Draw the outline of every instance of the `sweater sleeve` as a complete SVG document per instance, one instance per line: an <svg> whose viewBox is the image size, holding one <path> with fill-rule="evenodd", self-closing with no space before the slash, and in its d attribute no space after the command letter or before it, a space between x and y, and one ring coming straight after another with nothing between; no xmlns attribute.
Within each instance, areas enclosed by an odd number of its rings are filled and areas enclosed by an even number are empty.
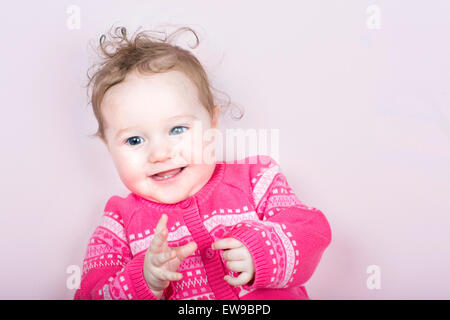
<svg viewBox="0 0 450 320"><path fill-rule="evenodd" d="M258 162L249 166L249 178L251 182L251 192L255 208L259 221L243 221L232 228L226 236L238 239L248 248L255 266L255 274L253 282L249 285L242 286L244 289L269 288L285 288L304 284L312 275L319 262L324 251L331 241L331 231L328 221L320 210L304 205L293 192L275 160L268 156L260 156Z"/></svg>
<svg viewBox="0 0 450 320"><path fill-rule="evenodd" d="M127 300L131 299L146 300L153 300L158 299L152 292L148 286L143 274L143 268L145 252L137 255L133 257L129 246L126 240L124 225L120 211L120 197L114 196L107 203L99 225L98 225L90 239L83 263L83 268L80 286L75 293L74 300Z"/></svg>

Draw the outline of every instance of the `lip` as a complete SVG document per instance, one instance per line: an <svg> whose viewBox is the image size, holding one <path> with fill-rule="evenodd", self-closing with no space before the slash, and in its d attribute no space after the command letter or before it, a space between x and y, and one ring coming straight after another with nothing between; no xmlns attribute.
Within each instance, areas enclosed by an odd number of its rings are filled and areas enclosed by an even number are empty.
<svg viewBox="0 0 450 320"><path fill-rule="evenodd" d="M162 183L171 182L179 178L185 170L188 167L186 166L184 167L180 167L181 169L181 171L174 175L169 178L161 180L154 179L152 176L149 176L150 179L153 179L151 180L158 183ZM164 171L168 171L170 170L166 170ZM171 170L173 170L172 168Z"/></svg>

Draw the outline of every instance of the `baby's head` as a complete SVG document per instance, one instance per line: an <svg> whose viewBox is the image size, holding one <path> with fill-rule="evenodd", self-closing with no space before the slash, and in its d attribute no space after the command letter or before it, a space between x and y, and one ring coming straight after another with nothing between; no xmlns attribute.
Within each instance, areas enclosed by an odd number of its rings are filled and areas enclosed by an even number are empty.
<svg viewBox="0 0 450 320"><path fill-rule="evenodd" d="M217 129L221 107L214 105L214 100L207 75L197 58L190 52L168 42L169 37L162 41L156 40L145 31L140 32L129 40L125 28L117 28L109 41L103 34L100 40L100 46L104 59L95 73L89 77L88 87L92 86L91 102L95 116L98 122L98 129L96 134L106 146L118 171L121 180L130 191L146 199L162 203L174 203L184 200L197 192L208 182L215 168L215 161L198 161L198 153L211 148L212 144L202 139L204 131ZM197 36L191 28L180 28L192 31L198 40ZM115 48L113 52L108 51L109 46Z"/></svg>

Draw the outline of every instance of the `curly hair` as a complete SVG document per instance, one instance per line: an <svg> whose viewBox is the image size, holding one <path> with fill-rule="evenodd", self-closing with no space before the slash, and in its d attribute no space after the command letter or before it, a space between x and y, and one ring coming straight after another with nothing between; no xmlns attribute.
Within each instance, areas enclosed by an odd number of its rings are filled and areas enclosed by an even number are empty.
<svg viewBox="0 0 450 320"><path fill-rule="evenodd" d="M199 39L195 31L188 27L181 27L163 39L153 36L151 32L162 33L164 32L146 30L137 32L128 39L126 27L120 27L112 28L108 32L109 38L104 34L100 35L99 44L101 61L91 66L87 73L88 79L87 88L89 97L89 91L92 86L90 100L98 125L97 133L90 135L105 140L105 128L101 110L101 103L107 90L113 86L123 81L127 74L135 70L142 74L162 73L172 70L181 71L191 80L198 90L200 103L207 109L212 119L215 106L215 98L212 93L212 89L221 92L212 86L204 69L200 62L191 52L171 43L172 38L183 31L191 31L196 39L196 44L192 49L196 48L199 44ZM88 74L92 69L96 69L93 75ZM242 118L242 114L234 119Z"/></svg>

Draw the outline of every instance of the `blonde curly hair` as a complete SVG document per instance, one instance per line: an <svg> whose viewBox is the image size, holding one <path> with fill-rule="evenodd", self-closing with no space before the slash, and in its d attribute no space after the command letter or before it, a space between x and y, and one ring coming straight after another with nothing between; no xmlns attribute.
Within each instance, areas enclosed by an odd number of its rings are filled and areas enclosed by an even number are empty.
<svg viewBox="0 0 450 320"><path fill-rule="evenodd" d="M181 32L191 31L197 40L193 49L199 45L199 39L196 32L188 27L182 27L161 39L152 35L152 32L159 33L163 32L146 30L137 32L128 39L126 27L111 27L107 35L102 34L99 40L101 61L92 65L89 69L87 74L88 78L87 89L91 91L90 100L98 125L97 133L90 135L105 140L105 126L101 111L101 103L107 90L113 86L123 81L128 73L136 70L142 74L162 73L171 70L181 71L191 80L198 90L200 101L210 114L211 120L214 116L215 98L212 93L212 89L222 92L213 88L203 67L199 61L191 52L171 43L172 39ZM95 72L91 76L89 72L95 68ZM231 103L229 98L225 108ZM242 113L234 119L242 118ZM225 106L221 105L221 111Z"/></svg>

